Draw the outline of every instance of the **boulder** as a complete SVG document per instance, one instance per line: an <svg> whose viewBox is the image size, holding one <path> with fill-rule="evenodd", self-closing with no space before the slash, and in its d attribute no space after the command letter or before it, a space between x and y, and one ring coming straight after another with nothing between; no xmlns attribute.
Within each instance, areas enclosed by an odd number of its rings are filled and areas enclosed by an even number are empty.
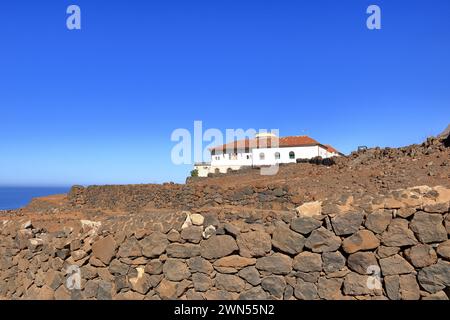
<svg viewBox="0 0 450 320"><path fill-rule="evenodd" d="M251 289L241 293L239 296L239 300L251 300L249 301L267 300L268 298L268 294L260 287L262 286L256 286L258 287L251 288Z"/></svg>
<svg viewBox="0 0 450 320"><path fill-rule="evenodd" d="M375 249L380 245L380 241L378 239L373 233L372 231L366 230L361 230L349 237L344 240L342 246L345 252L350 253L354 253L360 251L370 250Z"/></svg>
<svg viewBox="0 0 450 320"><path fill-rule="evenodd" d="M200 214L191 214L190 218L193 225L196 226L202 226L204 224L205 218Z"/></svg>
<svg viewBox="0 0 450 320"><path fill-rule="evenodd" d="M207 259L215 259L224 257L231 254L239 249L234 238L228 235L221 235L217 236L213 236L207 240L202 241L200 245L201 249L201 256Z"/></svg>
<svg viewBox="0 0 450 320"><path fill-rule="evenodd" d="M316 253L329 252L335 251L340 248L341 244L341 239L330 231L322 227L318 229L314 230L311 234L307 239L305 243L306 247Z"/></svg>
<svg viewBox="0 0 450 320"><path fill-rule="evenodd" d="M303 281L302 279L297 279L297 282L294 288L294 294L297 299L302 300L309 300L307 301L319 299L318 298L318 292L317 287L315 284Z"/></svg>
<svg viewBox="0 0 450 320"><path fill-rule="evenodd" d="M310 217L305 216L292 219L290 226L292 230L301 234L305 235L310 234L313 230L318 229L321 225L322 227L322 222L316 219Z"/></svg>
<svg viewBox="0 0 450 320"><path fill-rule="evenodd" d="M165 278L171 281L181 281L190 277L191 274L185 262L181 260L169 258L164 264L163 268L163 272L165 276Z"/></svg>
<svg viewBox="0 0 450 320"><path fill-rule="evenodd" d="M387 231L383 232L382 236L381 241L385 246L392 247L397 247L412 246L418 244L417 240L414 235L413 231L410 230L408 226L408 220L406 220L401 218L397 218L392 220L392 221L388 227Z"/></svg>
<svg viewBox="0 0 450 320"><path fill-rule="evenodd" d="M290 257L280 253L275 253L275 254L257 259L256 268L259 270L266 271L275 274L285 275L290 273L292 270L292 260Z"/></svg>
<svg viewBox="0 0 450 320"><path fill-rule="evenodd" d="M256 268L257 267L252 266L251 267L247 267L239 271L238 275L252 285L255 286L259 285L261 283L260 274Z"/></svg>
<svg viewBox="0 0 450 320"><path fill-rule="evenodd" d="M296 208L297 214L300 216L312 217L316 216L320 216L322 213L322 202L320 201L314 201L316 202L311 202L305 203L302 205Z"/></svg>
<svg viewBox="0 0 450 320"><path fill-rule="evenodd" d="M190 258L187 262L189 268L192 273L197 272L207 274L211 274L214 270L214 269L211 263L207 260L203 258L198 256L199 257Z"/></svg>
<svg viewBox="0 0 450 320"><path fill-rule="evenodd" d="M429 245L423 244L419 244L406 250L405 251L405 256L412 265L417 268L421 268L429 266L435 264L437 261L437 255L433 248Z"/></svg>
<svg viewBox="0 0 450 320"><path fill-rule="evenodd" d="M146 273L145 272L143 267L139 267L136 269L137 273L136 277L133 277L129 279L129 281L133 290L143 295L144 295L151 289L152 285L151 286L150 276Z"/></svg>
<svg viewBox="0 0 450 320"><path fill-rule="evenodd" d="M294 258L293 263L293 268L296 270L304 272L321 272L322 270L322 258L320 254L307 252L304 252L299 254Z"/></svg>
<svg viewBox="0 0 450 320"><path fill-rule="evenodd" d="M450 286L450 263L439 259L438 263L428 267L421 269L418 274L418 279L420 286L430 293L434 294Z"/></svg>
<svg viewBox="0 0 450 320"><path fill-rule="evenodd" d="M354 296L369 295L377 293L378 290L368 285L370 282L369 276L357 274L358 273L351 272L345 277L343 287L343 291L345 295Z"/></svg>
<svg viewBox="0 0 450 320"><path fill-rule="evenodd" d="M328 300L340 300L343 298L341 290L344 279L335 278L329 279L322 277L318 279L318 294L321 299Z"/></svg>
<svg viewBox="0 0 450 320"><path fill-rule="evenodd" d="M437 250L438 255L443 258L449 260L450 260L450 240L448 240L438 245Z"/></svg>
<svg viewBox="0 0 450 320"><path fill-rule="evenodd" d="M440 214L431 214L423 212L417 212L414 216L412 221L410 225L411 230L414 232L419 240L424 243L433 243L445 241L447 240L447 232L443 224L443 216Z"/></svg>
<svg viewBox="0 0 450 320"><path fill-rule="evenodd" d="M201 249L200 245L194 244L185 243L185 244L172 243L167 246L166 251L168 256L174 258L189 258L193 257L200 256L201 250Z"/></svg>
<svg viewBox="0 0 450 320"><path fill-rule="evenodd" d="M380 259L379 261L381 268L382 273L384 276L395 275L406 274L410 273L414 271L414 267L409 264L406 260L399 255L398 254L387 258Z"/></svg>
<svg viewBox="0 0 450 320"><path fill-rule="evenodd" d="M141 240L140 244L142 248L142 253L144 257L150 258L154 258L158 257L165 252L169 242L166 235L160 232L153 232L153 233Z"/></svg>
<svg viewBox="0 0 450 320"><path fill-rule="evenodd" d="M203 236L203 228L200 226L191 226L186 228L182 229L181 234L181 238L184 240L194 243L198 243L202 240Z"/></svg>
<svg viewBox="0 0 450 320"><path fill-rule="evenodd" d="M215 282L215 287L220 290L224 290L230 292L235 292L239 293L245 289L245 284L244 280L237 276L233 275L223 274L219 273L216 275Z"/></svg>
<svg viewBox="0 0 450 320"><path fill-rule="evenodd" d="M255 265L256 263L256 259L254 258L247 258L236 255L225 257L219 259L214 262L214 267L225 267L234 268L239 270L245 267Z"/></svg>
<svg viewBox="0 0 450 320"><path fill-rule="evenodd" d="M390 211L386 210L381 210L370 214L367 216L365 224L366 228L372 231L377 234L384 232L386 230L392 219L392 214Z"/></svg>
<svg viewBox="0 0 450 320"><path fill-rule="evenodd" d="M162 279L162 280L156 289L156 292L159 294L160 298L165 300L169 299L173 299L177 298L177 282L170 281L166 279Z"/></svg>
<svg viewBox="0 0 450 320"><path fill-rule="evenodd" d="M143 254L142 253L141 247L138 241L133 237L131 237L121 244L117 254L119 257L126 258L139 257Z"/></svg>
<svg viewBox="0 0 450 320"><path fill-rule="evenodd" d="M301 235L293 231L286 226L279 224L275 229L272 236L272 246L277 249L285 253L293 255L302 252L305 242L305 238Z"/></svg>
<svg viewBox="0 0 450 320"><path fill-rule="evenodd" d="M409 274L405 275L401 275L400 278L400 295L402 300L419 300L421 295L420 294L420 289L416 279L416 276L412 274Z"/></svg>
<svg viewBox="0 0 450 320"><path fill-rule="evenodd" d="M374 267L378 267L378 263L374 253L370 252L357 252L349 256L347 261L349 269L363 275L371 275Z"/></svg>
<svg viewBox="0 0 450 320"><path fill-rule="evenodd" d="M349 235L353 234L358 231L363 221L364 215L358 212L347 212L349 213L337 214L332 220L331 218L332 225L336 235L342 236L345 235Z"/></svg>
<svg viewBox="0 0 450 320"><path fill-rule="evenodd" d="M346 263L346 260L342 254L338 251L334 252L326 252L322 254L323 267L324 271L328 274L336 272L341 270L345 267Z"/></svg>
<svg viewBox="0 0 450 320"><path fill-rule="evenodd" d="M265 277L261 282L261 286L264 290L268 292L273 296L279 299L283 298L283 296L286 286L286 282L283 276L269 276L269 277Z"/></svg>
<svg viewBox="0 0 450 320"><path fill-rule="evenodd" d="M192 279L195 290L199 292L205 292L210 289L213 285L213 280L207 275L203 273L195 273L192 275Z"/></svg>
<svg viewBox="0 0 450 320"><path fill-rule="evenodd" d="M239 247L240 255L244 257L260 257L264 256L271 251L272 245L272 241L270 235L263 231L250 231L252 232L242 233L237 237L237 243Z"/></svg>

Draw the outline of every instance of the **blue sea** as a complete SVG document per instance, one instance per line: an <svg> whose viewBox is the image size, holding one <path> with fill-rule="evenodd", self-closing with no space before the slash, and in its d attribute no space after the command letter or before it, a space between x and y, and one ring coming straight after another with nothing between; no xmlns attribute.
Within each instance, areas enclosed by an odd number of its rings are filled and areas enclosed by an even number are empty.
<svg viewBox="0 0 450 320"><path fill-rule="evenodd" d="M70 187L4 187L0 186L0 210L18 209L26 205L30 202L32 198L46 196L50 195L57 194L67 193L70 189Z"/></svg>

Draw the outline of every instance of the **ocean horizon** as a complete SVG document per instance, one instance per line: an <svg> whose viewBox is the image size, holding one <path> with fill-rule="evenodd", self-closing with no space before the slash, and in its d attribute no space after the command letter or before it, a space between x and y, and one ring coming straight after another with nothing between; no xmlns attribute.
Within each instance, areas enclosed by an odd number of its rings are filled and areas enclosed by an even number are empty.
<svg viewBox="0 0 450 320"><path fill-rule="evenodd" d="M30 187L22 186L0 186L0 210L9 210L18 209L27 205L33 198L47 196L55 194L61 194L69 192L70 187L49 187L41 186L43 187L34 186Z"/></svg>

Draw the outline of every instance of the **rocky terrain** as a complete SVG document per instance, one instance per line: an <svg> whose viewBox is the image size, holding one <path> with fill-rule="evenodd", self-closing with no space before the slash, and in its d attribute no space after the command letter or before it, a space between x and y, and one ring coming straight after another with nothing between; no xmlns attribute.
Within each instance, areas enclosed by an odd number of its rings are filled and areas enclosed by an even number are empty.
<svg viewBox="0 0 450 320"><path fill-rule="evenodd" d="M344 299L359 300L374 299L407 300L448 299L450 295L450 154L448 133L420 144L397 149L372 149L354 153L345 158L336 158L330 166L303 163L282 166L277 176L261 176L256 169L203 179L190 179L187 184L73 187L69 194L35 199L24 209L0 212L0 299L276 299L325 300Z"/></svg>

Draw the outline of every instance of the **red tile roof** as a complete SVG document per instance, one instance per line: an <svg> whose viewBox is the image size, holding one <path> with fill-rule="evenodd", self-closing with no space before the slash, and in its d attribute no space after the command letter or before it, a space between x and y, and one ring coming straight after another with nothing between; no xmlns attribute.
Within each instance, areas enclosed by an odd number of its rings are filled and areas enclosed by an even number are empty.
<svg viewBox="0 0 450 320"><path fill-rule="evenodd" d="M329 152L336 153L340 154L340 152L330 145L326 144L328 145L325 145L326 148Z"/></svg>
<svg viewBox="0 0 450 320"><path fill-rule="evenodd" d="M215 147L210 149L210 151L219 151L228 150L228 151L244 149L263 148L267 148L274 147L289 147L310 146L321 145L319 142L307 136L287 136L289 137L271 138L260 138L239 140Z"/></svg>

